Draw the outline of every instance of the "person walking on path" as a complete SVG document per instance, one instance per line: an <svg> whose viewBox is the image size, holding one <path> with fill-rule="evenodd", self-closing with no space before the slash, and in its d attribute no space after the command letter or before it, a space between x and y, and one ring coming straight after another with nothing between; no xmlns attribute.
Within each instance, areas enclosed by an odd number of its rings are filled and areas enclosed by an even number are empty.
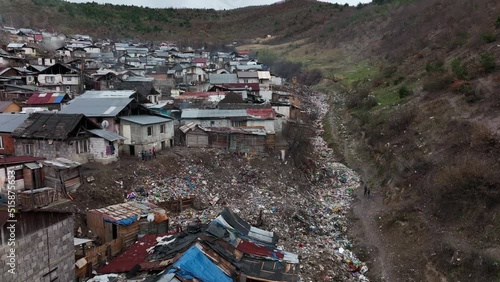
<svg viewBox="0 0 500 282"><path fill-rule="evenodd" d="M369 195L369 191L367 187L367 185L365 185L364 188L364 196L365 196Z"/></svg>
<svg viewBox="0 0 500 282"><path fill-rule="evenodd" d="M153 158L156 158L156 149L154 146L152 149Z"/></svg>

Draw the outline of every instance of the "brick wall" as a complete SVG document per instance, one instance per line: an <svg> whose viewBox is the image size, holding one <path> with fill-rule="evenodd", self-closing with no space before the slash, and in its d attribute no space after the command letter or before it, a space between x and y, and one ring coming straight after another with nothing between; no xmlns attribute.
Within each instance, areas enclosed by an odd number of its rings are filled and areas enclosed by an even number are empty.
<svg viewBox="0 0 500 282"><path fill-rule="evenodd" d="M3 148L0 148L0 154L3 155L15 155L14 142L10 134L4 133L2 134L0 134L0 138L2 138L3 144Z"/></svg>
<svg viewBox="0 0 500 282"><path fill-rule="evenodd" d="M115 149L115 153L112 155L107 155L106 152L106 148L108 145L108 141L102 138L90 138L90 147L91 153L94 157L94 160L101 163L108 164L117 160L118 158L118 152L119 146L117 141L113 142Z"/></svg>
<svg viewBox="0 0 500 282"><path fill-rule="evenodd" d="M54 140L50 145L48 140L16 139L15 142L15 149L16 155L21 156L29 155L37 157L44 157L48 159L52 159L60 157L66 158L83 164L88 162L89 153L84 153L76 154L76 148L75 141L70 144L65 141L58 141ZM33 154L28 154L25 150L25 144L33 144Z"/></svg>
<svg viewBox="0 0 500 282"><path fill-rule="evenodd" d="M41 281L52 281L48 278L51 274L52 279L58 277L57 281L74 281L74 265L75 261L74 252L73 232L74 222L73 217L69 217L44 229L39 230L16 241L16 263L15 276L8 272L10 268L6 263L10 246L4 245L0 247L0 281L11 282L18 282L30 281L34 282ZM43 276L57 267L50 275Z"/></svg>

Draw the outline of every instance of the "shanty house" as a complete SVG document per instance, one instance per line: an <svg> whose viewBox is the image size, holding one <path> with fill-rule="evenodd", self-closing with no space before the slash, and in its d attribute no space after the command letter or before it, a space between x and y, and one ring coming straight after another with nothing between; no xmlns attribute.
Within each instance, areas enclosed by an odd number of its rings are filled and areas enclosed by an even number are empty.
<svg viewBox="0 0 500 282"><path fill-rule="evenodd" d="M225 110L217 109L183 109L181 117L181 125L187 124L192 122L198 124L203 127L233 127L246 126L247 114L246 110L238 109Z"/></svg>
<svg viewBox="0 0 500 282"><path fill-rule="evenodd" d="M40 112L32 114L18 127L13 131L12 136L15 141L15 150L17 155L33 156L51 159L62 157L68 158L73 161L84 163L88 162L93 150L90 146L90 137L95 136L89 130L101 128L82 114L74 114L46 113Z"/></svg>
<svg viewBox="0 0 500 282"><path fill-rule="evenodd" d="M263 127L244 128L226 127L201 127L195 123L191 123L180 127L180 129L185 135L185 143L187 147L207 147L220 148L233 151L245 153L261 153L265 151L266 147L267 134Z"/></svg>
<svg viewBox="0 0 500 282"><path fill-rule="evenodd" d="M73 192L82 184L81 173L80 174L81 165L80 163L63 158L55 158L57 159L44 160L38 161L43 165L44 182L45 186L55 188L63 194L67 194L67 192Z"/></svg>
<svg viewBox="0 0 500 282"><path fill-rule="evenodd" d="M51 93L35 93L25 102L26 106L31 107L45 107L49 110L56 110L60 111L71 99L71 98L67 93L63 92L53 92Z"/></svg>
<svg viewBox="0 0 500 282"><path fill-rule="evenodd" d="M18 104L12 101L0 101L0 112L3 113L17 113L21 111L21 106Z"/></svg>
<svg viewBox="0 0 500 282"><path fill-rule="evenodd" d="M148 151L154 147L157 150L161 150L173 146L174 134L174 123L171 118L149 115L131 115L129 116L124 116L120 117L120 131L125 138L124 145L121 150L126 154L135 155L144 150Z"/></svg>
<svg viewBox="0 0 500 282"><path fill-rule="evenodd" d="M123 244L126 248L135 242L140 231L140 226L141 222L154 222L158 224L168 225L168 218L165 210L151 203L142 203L135 201L109 206L104 208L89 210L87 213L87 225L90 230L99 237L103 243L118 239L123 240Z"/></svg>
<svg viewBox="0 0 500 282"><path fill-rule="evenodd" d="M11 136L12 132L28 118L28 115L24 114L0 114L0 155L5 155L10 156L15 155L14 141Z"/></svg>
<svg viewBox="0 0 500 282"><path fill-rule="evenodd" d="M108 164L112 162L117 161L119 156L119 147L122 141L126 139L116 133L103 129L93 129L88 131L95 136L90 137L90 144L91 152L90 161L94 161L99 162L104 164Z"/></svg>
<svg viewBox="0 0 500 282"><path fill-rule="evenodd" d="M0 192L3 194L7 194L7 187L9 171L14 171L15 183L15 187L17 191L22 191L26 189L38 188L43 187L42 171L38 168L40 168L36 162L45 159L40 157L20 156L14 156L8 157L0 158Z"/></svg>

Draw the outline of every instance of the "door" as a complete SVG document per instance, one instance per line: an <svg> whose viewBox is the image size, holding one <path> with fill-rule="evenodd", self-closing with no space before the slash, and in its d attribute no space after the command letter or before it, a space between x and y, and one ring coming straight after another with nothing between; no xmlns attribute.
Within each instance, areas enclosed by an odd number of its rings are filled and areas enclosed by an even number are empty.
<svg viewBox="0 0 500 282"><path fill-rule="evenodd" d="M125 144L131 144L131 129L130 125L126 124L127 125L123 125L123 137L127 138L124 141Z"/></svg>
<svg viewBox="0 0 500 282"><path fill-rule="evenodd" d="M135 146L133 145L129 145L129 147L130 155L135 156Z"/></svg>

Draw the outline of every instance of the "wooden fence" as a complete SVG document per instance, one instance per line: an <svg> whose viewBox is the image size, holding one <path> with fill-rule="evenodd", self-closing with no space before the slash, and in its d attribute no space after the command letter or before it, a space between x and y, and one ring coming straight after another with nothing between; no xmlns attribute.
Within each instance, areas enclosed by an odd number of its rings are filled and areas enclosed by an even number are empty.
<svg viewBox="0 0 500 282"><path fill-rule="evenodd" d="M93 269L95 269L102 263L106 261L110 261L114 257L123 251L123 239L119 238L104 244L85 251L85 257L87 264L80 268L75 267L75 274L77 278L89 277Z"/></svg>

